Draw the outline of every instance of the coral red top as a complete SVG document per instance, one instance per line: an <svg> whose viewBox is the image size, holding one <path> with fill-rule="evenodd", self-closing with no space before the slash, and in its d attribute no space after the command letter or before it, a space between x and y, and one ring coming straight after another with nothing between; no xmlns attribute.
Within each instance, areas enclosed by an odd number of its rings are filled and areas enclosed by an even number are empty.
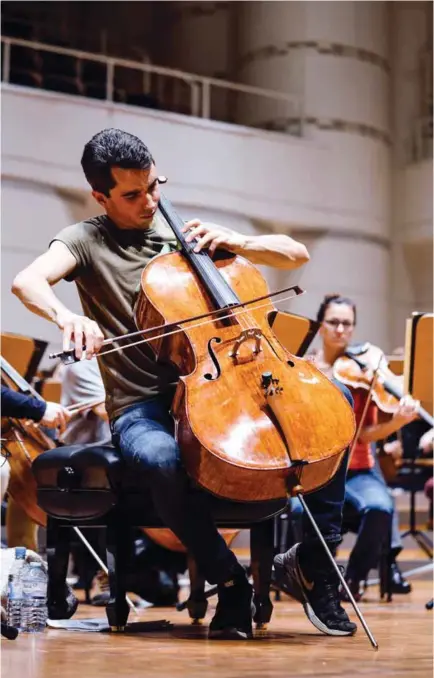
<svg viewBox="0 0 434 678"><path fill-rule="evenodd" d="M355 445L349 464L349 470L361 470L373 468L375 463L371 450L371 444L362 442L358 440ZM356 421L356 426L358 427L364 410L368 392L362 389L351 390L354 400L354 409ZM378 410L376 405L371 400L364 420L363 427L377 424L377 416Z"/></svg>

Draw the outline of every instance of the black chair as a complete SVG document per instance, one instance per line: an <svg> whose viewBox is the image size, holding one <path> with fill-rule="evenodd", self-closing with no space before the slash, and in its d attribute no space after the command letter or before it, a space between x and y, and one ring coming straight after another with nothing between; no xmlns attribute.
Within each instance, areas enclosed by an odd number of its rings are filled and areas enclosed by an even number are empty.
<svg viewBox="0 0 434 678"><path fill-rule="evenodd" d="M64 618L72 615L66 592L66 579L72 527L105 526L106 530L107 563L109 572L110 598L107 608L107 616L111 628L121 630L126 626L129 610L125 597L130 543L129 529L136 526L164 527L155 512L149 498L137 484L136 475L125 466L120 452L110 445L75 445L47 451L33 462L33 472L36 480L38 505L47 512L48 604L50 618ZM274 517L286 508L286 500L251 503L231 502L207 495L216 522L219 527L249 528L251 533L251 566L254 584L255 622L259 627L265 625L271 617L273 607L269 596L274 545ZM203 590L203 578L197 573L196 580L191 582L191 594L186 606L193 620L205 616L207 602ZM194 568L190 568L190 572L194 580ZM200 491L192 486L191 492Z"/></svg>

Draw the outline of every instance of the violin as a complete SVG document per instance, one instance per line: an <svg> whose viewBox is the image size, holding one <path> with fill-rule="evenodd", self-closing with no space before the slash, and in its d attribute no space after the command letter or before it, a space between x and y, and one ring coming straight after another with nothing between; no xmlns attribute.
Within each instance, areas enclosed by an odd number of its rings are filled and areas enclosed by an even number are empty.
<svg viewBox="0 0 434 678"><path fill-rule="evenodd" d="M385 355L379 347L367 343L360 346L348 347L344 354L336 360L333 366L333 376L346 385L354 389L361 388L371 392L372 399L381 411L388 414L393 414L397 411L400 401L404 395L402 377L396 375L389 369ZM418 415L432 427L434 423L433 417L420 405L417 410Z"/></svg>
<svg viewBox="0 0 434 678"><path fill-rule="evenodd" d="M302 484L304 491L312 491L327 483L337 470L355 431L353 411L340 390L311 363L290 353L273 334L269 319L277 311L270 300L265 279L255 266L241 257L228 253L213 260L206 250L194 253L195 243L187 243L182 231L183 222L163 195L158 206L180 244L180 251L159 255L143 269L135 316L138 330L153 335L150 344L158 360L172 362L177 366L180 376L172 406L177 438L188 474L202 487L219 497L241 501L260 501L284 498L295 485ZM251 300L260 298L268 300L259 306L251 305ZM199 324L194 321L207 315L208 322ZM235 311L246 304L243 314Z"/></svg>
<svg viewBox="0 0 434 678"><path fill-rule="evenodd" d="M32 471L32 463L35 458L45 451L56 447L56 443L42 431L37 424L31 421L9 417L2 417L2 454L7 457L10 467L10 476L8 486L8 492L14 500L24 511L29 518L40 526L46 526L46 515L37 504L37 487ZM4 358L0 356L1 366L1 377L6 386L37 398L43 399L32 387Z"/></svg>

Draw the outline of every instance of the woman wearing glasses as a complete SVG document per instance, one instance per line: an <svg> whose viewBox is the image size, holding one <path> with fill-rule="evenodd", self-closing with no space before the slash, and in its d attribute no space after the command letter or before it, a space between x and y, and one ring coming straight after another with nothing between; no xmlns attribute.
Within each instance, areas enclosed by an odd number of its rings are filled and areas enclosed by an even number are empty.
<svg viewBox="0 0 434 678"><path fill-rule="evenodd" d="M407 395L401 402L396 412L389 420L379 423L377 406L371 400L367 408L358 439L354 445L349 463L346 487L344 518L346 513L352 516L359 526L356 541L349 558L346 574L346 578L354 597L359 600L363 592L361 586L366 580L370 569L378 565L382 545L389 539L392 531L391 548L393 591L397 593L406 593L410 591L410 585L403 578L394 560L402 548L397 520L392 528L394 509L393 501L380 471L376 468L375 459L371 449L371 443L385 439L416 418L416 410L418 403ZM326 295L318 310L317 319L321 324L319 334L322 340L322 346L311 358L321 371L331 378L335 361L342 356L351 342L356 322L356 306L352 300L338 294ZM362 418L369 392L362 389L352 389L357 428ZM291 505L294 513L301 511L301 507Z"/></svg>

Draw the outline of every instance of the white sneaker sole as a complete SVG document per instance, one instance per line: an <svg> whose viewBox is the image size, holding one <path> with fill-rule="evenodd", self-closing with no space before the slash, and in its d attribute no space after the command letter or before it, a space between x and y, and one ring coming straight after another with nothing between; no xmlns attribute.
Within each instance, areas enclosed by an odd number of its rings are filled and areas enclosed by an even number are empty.
<svg viewBox="0 0 434 678"><path fill-rule="evenodd" d="M304 588L298 576L296 567L286 568L277 555L274 561L274 565L277 583L282 582L284 591L288 590L289 594L296 600L302 604L306 616L316 629L327 635L334 636L353 636L356 631L343 631L335 629L331 629L324 624L316 615L304 591Z"/></svg>

